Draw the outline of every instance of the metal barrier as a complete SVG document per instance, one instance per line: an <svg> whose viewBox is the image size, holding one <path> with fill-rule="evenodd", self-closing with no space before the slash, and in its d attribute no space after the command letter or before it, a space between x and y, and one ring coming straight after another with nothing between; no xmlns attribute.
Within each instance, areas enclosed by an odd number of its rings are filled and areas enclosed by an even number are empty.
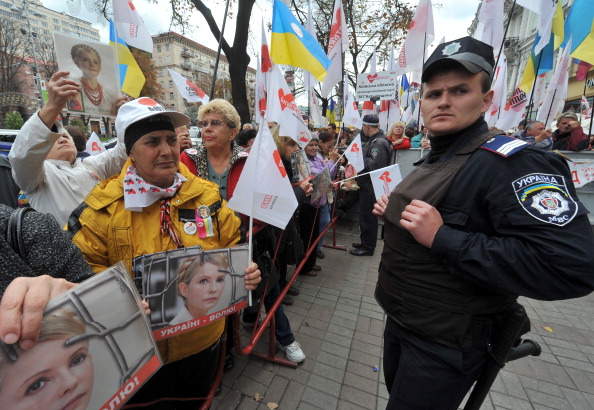
<svg viewBox="0 0 594 410"><path fill-rule="evenodd" d="M397 150L396 161L400 166L400 171L403 178L414 168L413 164L425 155L428 151L418 148L411 148L404 150ZM594 212L594 182L576 189L579 199L585 206L589 210ZM578 152L568 151L560 151L564 156L575 162L594 162L594 151L582 151ZM590 224L594 227L594 213L590 213L589 216Z"/></svg>

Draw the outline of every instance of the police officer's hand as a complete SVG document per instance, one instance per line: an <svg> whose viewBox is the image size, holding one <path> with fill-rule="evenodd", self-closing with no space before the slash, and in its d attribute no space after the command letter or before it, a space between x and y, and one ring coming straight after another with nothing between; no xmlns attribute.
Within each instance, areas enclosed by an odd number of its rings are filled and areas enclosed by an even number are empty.
<svg viewBox="0 0 594 410"><path fill-rule="evenodd" d="M43 314L48 301L53 297L77 285L62 279L55 278L45 275L36 277L20 277L13 280L6 289L0 304L0 339L7 344L12 344L19 341L21 349L31 349L38 340Z"/></svg>
<svg viewBox="0 0 594 410"><path fill-rule="evenodd" d="M428 203L420 200L413 200L405 209L402 213L400 223L403 228L410 232L416 241L427 248L431 248L433 241L438 230L443 225L443 221L439 211Z"/></svg>
<svg viewBox="0 0 594 410"><path fill-rule="evenodd" d="M245 276L244 275L245 287L248 290L255 290L258 284L261 280L261 273L259 269L257 263L251 262L249 266L244 270Z"/></svg>
<svg viewBox="0 0 594 410"><path fill-rule="evenodd" d="M386 208L388 204L389 198L386 194L383 194L380 198L379 197L374 205L374 209L372 211L373 214L381 218L383 218L384 213Z"/></svg>

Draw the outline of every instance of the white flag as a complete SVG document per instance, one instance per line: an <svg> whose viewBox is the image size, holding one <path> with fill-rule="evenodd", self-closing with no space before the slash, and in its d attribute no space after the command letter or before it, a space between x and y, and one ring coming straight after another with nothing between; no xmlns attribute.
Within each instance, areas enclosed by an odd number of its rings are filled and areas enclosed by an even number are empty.
<svg viewBox="0 0 594 410"><path fill-rule="evenodd" d="M348 34L344 12L341 0L335 0L332 23L330 33L330 37L328 45L328 57L332 62L328 70L322 86L321 96L325 98L336 84L342 79L342 53L349 48Z"/></svg>
<svg viewBox="0 0 594 410"><path fill-rule="evenodd" d="M570 38L557 63L553 74L547 88L543 104L538 111L537 120L543 122L547 128L551 126L553 120L563 109L565 101L568 95L568 69L573 57L569 56L571 48L572 38Z"/></svg>
<svg viewBox="0 0 594 410"><path fill-rule="evenodd" d="M265 122L261 121L258 133L252 146L236 187L233 196L228 203L228 207L236 211L280 228L284 229L291 218L298 205L294 192L271 134Z"/></svg>
<svg viewBox="0 0 594 410"><path fill-rule="evenodd" d="M430 0L420 0L412 20L410 24L407 36L402 46L398 59L396 70L398 74L402 74L406 72L417 71L420 73L425 59L424 52L432 42L434 38L434 26L432 10L432 5Z"/></svg>
<svg viewBox="0 0 594 410"><path fill-rule="evenodd" d="M526 107L530 98L530 94L527 94L522 90L518 86L505 106L503 110L501 110L499 118L497 121L495 126L500 129L505 131L518 125L519 123L525 116Z"/></svg>
<svg viewBox="0 0 594 410"><path fill-rule="evenodd" d="M498 53L503 41L504 33L504 0L484 0L481 4L477 27L474 34L474 38L492 46L495 53Z"/></svg>
<svg viewBox="0 0 594 410"><path fill-rule="evenodd" d="M349 162L354 167L357 172L361 172L364 168L364 163L362 147L360 132L353 140L346 150L345 155Z"/></svg>
<svg viewBox="0 0 594 410"><path fill-rule="evenodd" d="M493 100L489 109L485 114L485 120L490 127L495 125L500 115L502 108L505 107L506 102L507 84L507 63L505 55L501 54L497 67L494 74L495 80L493 87L494 93Z"/></svg>
<svg viewBox="0 0 594 410"><path fill-rule="evenodd" d="M582 95L581 100L581 111L582 117L583 119L587 119L591 118L592 114L592 110L590 105L587 99L584 95Z"/></svg>
<svg viewBox="0 0 594 410"><path fill-rule="evenodd" d="M370 178L372 182L376 199L381 197L384 194L389 196L394 189L402 180L400 169L398 164L395 164L370 172Z"/></svg>
<svg viewBox="0 0 594 410"><path fill-rule="evenodd" d="M267 106L266 117L268 121L273 121L279 124L279 135L288 136L298 142L300 146L305 147L311 139L311 135L304 121L293 96L278 66L274 65L269 75L269 81L267 93Z"/></svg>
<svg viewBox="0 0 594 410"><path fill-rule="evenodd" d="M361 115L359 113L358 108L353 95L349 90L345 94L345 103L344 112L343 116L342 121L345 126L352 126L356 128L361 129L363 124L362 123Z"/></svg>
<svg viewBox="0 0 594 410"><path fill-rule="evenodd" d="M86 145L85 152L89 153L92 156L97 155L106 150L105 146L104 145L101 141L98 136L95 132L92 132L92 133L88 140Z"/></svg>
<svg viewBox="0 0 594 410"><path fill-rule="evenodd" d="M170 74L182 97L188 102L199 102L206 103L209 101L209 97L196 85L189 80L184 77L180 74L168 68Z"/></svg>
<svg viewBox="0 0 594 410"><path fill-rule="evenodd" d="M129 45L141 49L153 54L153 41L149 32L131 0L113 0L113 18L117 31L118 36L124 40Z"/></svg>

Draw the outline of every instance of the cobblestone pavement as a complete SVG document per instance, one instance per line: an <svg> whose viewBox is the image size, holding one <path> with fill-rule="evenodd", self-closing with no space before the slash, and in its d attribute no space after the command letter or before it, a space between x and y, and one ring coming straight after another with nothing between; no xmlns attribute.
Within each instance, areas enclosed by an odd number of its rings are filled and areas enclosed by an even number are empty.
<svg viewBox="0 0 594 410"><path fill-rule="evenodd" d="M293 330L307 357L306 361L294 369L267 362L255 357L235 355L235 368L229 373L224 375L221 395L214 400L212 409L271 409L276 404L279 409L384 409L388 398L384 383L381 363L382 349L382 337L385 315L373 297L383 241L379 240L374 257L355 257L342 250L324 248L325 258L317 260L322 269L317 277L299 276L295 284L301 292L293 305L285 308ZM583 410L594 409L594 294L580 299L550 302L521 298L520 302L526 307L532 323L532 330L526 337L538 342L542 348L542 355L509 363L500 373L481 409L574 409ZM358 242L358 226L347 221L337 227L336 244L350 246L352 242ZM264 353L268 348L268 330L255 350ZM252 331L244 329L242 333L244 347ZM332 242L330 233L326 238L326 243ZM277 349L277 357L285 356Z"/></svg>

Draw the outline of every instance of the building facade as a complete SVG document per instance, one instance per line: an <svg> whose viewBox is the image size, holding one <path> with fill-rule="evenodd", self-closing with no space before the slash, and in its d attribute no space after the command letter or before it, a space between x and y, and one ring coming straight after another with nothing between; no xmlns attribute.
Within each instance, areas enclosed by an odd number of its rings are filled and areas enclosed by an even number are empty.
<svg viewBox="0 0 594 410"><path fill-rule="evenodd" d="M217 52L205 46L175 32L168 32L153 36L153 52L152 59L157 71L157 80L165 90L164 103L177 110L188 114L194 122L196 113L189 107L196 105L187 103L180 94L167 69L168 68L179 73L202 89L206 94L210 94L211 84L214 72ZM231 85L229 73L229 64L225 56L221 54L218 66L214 97L210 98L221 98L231 101ZM255 98L255 70L248 67L246 77L246 84L248 91L248 99L251 103Z"/></svg>

